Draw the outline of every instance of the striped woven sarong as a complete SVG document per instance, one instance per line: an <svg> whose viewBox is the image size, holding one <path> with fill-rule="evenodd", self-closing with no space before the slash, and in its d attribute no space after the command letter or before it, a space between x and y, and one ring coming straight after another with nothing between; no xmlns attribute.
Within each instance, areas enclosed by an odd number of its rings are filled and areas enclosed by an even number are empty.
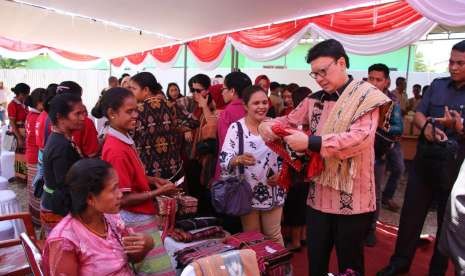
<svg viewBox="0 0 465 276"><path fill-rule="evenodd" d="M33 181L35 176L37 172L37 164L29 164L28 162L27 167L27 187L28 197L29 211L32 217L32 222L33 220L34 225L40 227L41 223L40 218L40 199L36 198L34 195L34 189L32 186Z"/></svg>
<svg viewBox="0 0 465 276"><path fill-rule="evenodd" d="M157 219L155 216L134 213L123 210L120 213L121 217L125 223L126 227L132 228L137 233L144 233L152 236L154 243L154 247L146 256L142 262L135 264L135 271L138 276L174 276L175 272L171 265L170 259L165 249L160 236Z"/></svg>
<svg viewBox="0 0 465 276"><path fill-rule="evenodd" d="M42 227L45 237L46 239L50 233L55 226L63 219L63 217L57 214L56 214L49 210L45 209L41 206L40 212L40 216Z"/></svg>
<svg viewBox="0 0 465 276"><path fill-rule="evenodd" d="M15 161L14 165L15 171L15 175L16 181L21 181L22 183L26 183L27 181L27 170L26 157L24 153L20 153L16 152L15 155Z"/></svg>

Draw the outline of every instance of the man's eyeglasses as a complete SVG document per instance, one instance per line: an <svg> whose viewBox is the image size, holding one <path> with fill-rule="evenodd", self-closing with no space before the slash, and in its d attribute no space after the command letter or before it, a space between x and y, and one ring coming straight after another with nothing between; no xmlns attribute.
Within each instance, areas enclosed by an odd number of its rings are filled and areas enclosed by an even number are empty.
<svg viewBox="0 0 465 276"><path fill-rule="evenodd" d="M200 93L206 90L204 89L198 89L192 88L191 91L191 93Z"/></svg>
<svg viewBox="0 0 465 276"><path fill-rule="evenodd" d="M328 69L332 66L331 65L335 64L335 61L332 61L331 63L326 66L322 69L321 69L316 72L310 72L309 74L314 80L315 78L316 80L317 76L323 77L326 77Z"/></svg>

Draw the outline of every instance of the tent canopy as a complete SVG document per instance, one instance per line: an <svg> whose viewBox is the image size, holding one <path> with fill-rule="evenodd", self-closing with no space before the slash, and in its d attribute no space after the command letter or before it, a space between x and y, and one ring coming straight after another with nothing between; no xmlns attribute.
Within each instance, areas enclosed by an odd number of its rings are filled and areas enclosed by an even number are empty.
<svg viewBox="0 0 465 276"><path fill-rule="evenodd" d="M159 0L150 1L142 0L89 0L71 1L49 0L29 0L25 1L0 1L0 25L9 27L1 30L0 35L11 39L50 46L78 53L91 55L104 58L113 58L203 37L279 22L334 12L364 6L368 6L393 1L341 0L324 1L292 0L287 1L275 0L237 0L233 1L199 0L194 1L188 0L165 1ZM103 21L111 22L106 25Z"/></svg>
<svg viewBox="0 0 465 276"><path fill-rule="evenodd" d="M465 25L465 4L460 0L337 0L327 1L305 0L239 0L233 1L199 0L152 1L144 0L88 0L72 1L50 0L0 0L0 25L9 27L0 29L0 55L28 57L40 53L47 53L62 62L71 62L84 67L94 64L102 58L109 59L114 66L121 66L124 61L139 65L147 58L153 58L159 67L169 68L177 61L181 46L184 42L202 69L216 69L229 45L252 60L265 61L276 59L290 52L303 37L310 33L312 38L334 38L340 41L348 52L364 55L371 55L392 51L411 44L429 33L463 29Z"/></svg>

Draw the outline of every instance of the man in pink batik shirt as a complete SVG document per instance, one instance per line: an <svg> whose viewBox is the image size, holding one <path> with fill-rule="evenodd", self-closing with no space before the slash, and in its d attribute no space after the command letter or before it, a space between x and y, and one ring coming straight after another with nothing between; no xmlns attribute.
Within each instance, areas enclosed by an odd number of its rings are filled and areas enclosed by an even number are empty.
<svg viewBox="0 0 465 276"><path fill-rule="evenodd" d="M363 255L364 241L369 228L373 213L376 207L374 175L374 141L376 128L380 122L385 126L387 112L381 110L389 109L391 101L383 93L367 82L354 80L347 73L349 60L342 45L338 41L331 39L319 43L309 50L306 61L311 65L311 75L323 89L307 97L288 115L261 124L258 130L265 140L277 139L270 126L280 123L292 129L308 123L310 130L309 135L297 130L289 129L290 135L283 139L296 152L317 152L323 157L324 168L320 175L312 179L309 187L307 219L307 226L309 274L313 276L327 275L330 256L333 246L336 247L340 272L350 268L364 276L364 259Z"/></svg>

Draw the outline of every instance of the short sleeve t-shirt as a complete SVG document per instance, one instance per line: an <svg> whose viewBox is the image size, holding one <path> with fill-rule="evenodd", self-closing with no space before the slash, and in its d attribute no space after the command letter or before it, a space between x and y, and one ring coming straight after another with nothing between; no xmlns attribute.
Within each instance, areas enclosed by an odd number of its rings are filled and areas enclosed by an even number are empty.
<svg viewBox="0 0 465 276"><path fill-rule="evenodd" d="M35 164L37 163L38 155L38 148L36 144L36 123L38 118L40 114L37 110L33 109L31 109L27 116L26 121L26 155L27 163L30 164Z"/></svg>
<svg viewBox="0 0 465 276"><path fill-rule="evenodd" d="M46 122L48 119L48 113L44 111L42 112L41 112L37 119L36 126L36 144L39 149L44 149L47 138L50 134L51 130L51 123L49 119L49 121L47 129L46 128Z"/></svg>
<svg viewBox="0 0 465 276"><path fill-rule="evenodd" d="M93 122L90 118L86 117L84 121L84 127L82 130L74 131L72 135L73 142L77 145L85 157L91 156L97 153L99 149L98 134L95 126Z"/></svg>
<svg viewBox="0 0 465 276"><path fill-rule="evenodd" d="M444 117L445 107L446 105L451 110L455 110L462 114L463 119L465 115L465 86L457 88L450 77L440 78L434 80L431 84L429 88L424 94L421 101L417 107L416 111L422 113L427 117L436 118ZM449 139L458 139L457 134L453 131L446 129L445 132ZM437 126L441 128L443 126Z"/></svg>
<svg viewBox="0 0 465 276"><path fill-rule="evenodd" d="M21 103L17 100L15 99L9 103L7 108L8 114L8 118L13 119L17 122L23 122L23 124L26 120L27 114L28 113L27 109L24 104Z"/></svg>
<svg viewBox="0 0 465 276"><path fill-rule="evenodd" d="M129 144L129 138L120 133L115 135L116 130L110 129L105 140L102 151L102 159L110 163L117 173L119 178L119 187L123 193L137 192L138 193L146 192L150 191L148 180L142 163L133 144ZM149 214L156 214L156 209L152 200L147 200L137 205L123 207L125 210L136 213ZM117 136L124 136L122 138Z"/></svg>

